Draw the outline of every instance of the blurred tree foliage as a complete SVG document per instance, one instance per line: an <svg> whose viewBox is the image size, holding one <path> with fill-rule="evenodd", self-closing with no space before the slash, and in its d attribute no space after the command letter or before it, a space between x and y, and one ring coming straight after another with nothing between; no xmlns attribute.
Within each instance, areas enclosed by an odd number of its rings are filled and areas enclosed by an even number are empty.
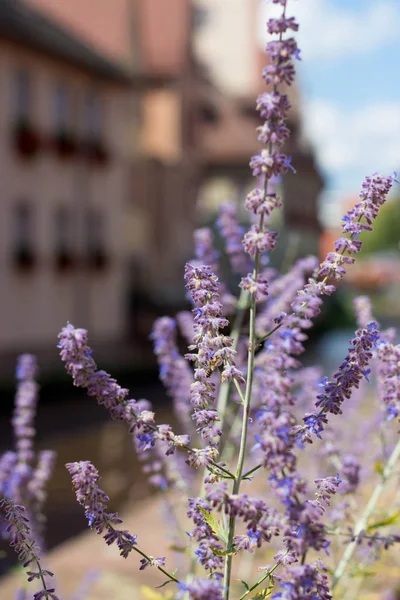
<svg viewBox="0 0 400 600"><path fill-rule="evenodd" d="M387 251L399 250L400 234L400 197L396 197L387 202L380 210L377 218L373 225L373 231L367 231L360 235L360 239L363 243L360 256L378 252Z"/></svg>

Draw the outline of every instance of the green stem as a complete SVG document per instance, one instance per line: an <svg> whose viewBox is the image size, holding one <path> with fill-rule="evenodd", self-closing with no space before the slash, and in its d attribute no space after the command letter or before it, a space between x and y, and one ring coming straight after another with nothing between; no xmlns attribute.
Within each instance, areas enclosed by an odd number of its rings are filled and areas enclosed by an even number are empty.
<svg viewBox="0 0 400 600"><path fill-rule="evenodd" d="M132 550L133 550L148 561L152 565L152 560L150 556L145 553L132 543L130 539L122 532L125 539L129 544ZM155 567L167 577L172 581L179 583L179 580L160 566ZM112 526L110 522L107 522L107 528L111 531L116 532L117 530Z"/></svg>
<svg viewBox="0 0 400 600"><path fill-rule="evenodd" d="M262 583L273 574L273 573L278 567L278 566L282 563L278 562L265 574L250 588L241 596L240 596L239 600L244 600L244 598L253 591Z"/></svg>
<svg viewBox="0 0 400 600"><path fill-rule="evenodd" d="M388 460L380 481L377 485L372 493L363 513L355 525L354 532L355 539L347 547L333 575L332 590L336 587L343 575L348 565L352 558L355 551L358 546L358 542L357 538L360 533L367 528L368 521L374 510L381 496L385 489L387 483L391 476L400 457L400 438Z"/></svg>
<svg viewBox="0 0 400 600"><path fill-rule="evenodd" d="M233 381L239 396L241 400L241 402L243 405L245 400L241 387L240 389L240 385L236 379L233 380Z"/></svg>
<svg viewBox="0 0 400 600"><path fill-rule="evenodd" d="M179 583L179 580L176 578L162 567L157 565L157 569L172 581ZM134 545L133 550L135 551L140 555L151 563L151 558L138 548Z"/></svg>
<svg viewBox="0 0 400 600"><path fill-rule="evenodd" d="M248 471L244 474L242 475L242 479L246 479L255 472L261 468L262 468L263 465L262 464L258 464L258 465L254 467Z"/></svg>
<svg viewBox="0 0 400 600"><path fill-rule="evenodd" d="M242 431L235 479L232 492L234 495L239 493L242 478L246 449L252 389L253 382L256 341L255 328L256 306L256 294L251 294L250 313L248 357L247 374L247 379L243 407ZM224 596L225 600L229 600L230 590L230 584L232 565L232 555L228 555L225 560L224 579ZM235 517L231 517L229 521L228 537L227 548L229 552L232 547L235 530ZM255 255L255 259L253 275L254 280L257 281L260 265L260 253L257 251ZM263 213L260 218L260 231L263 231L264 215ZM267 186L267 179L265 182L265 194Z"/></svg>
<svg viewBox="0 0 400 600"><path fill-rule="evenodd" d="M43 572L39 559L35 559L35 563L39 572L41 582L43 591L48 592L48 588L47 588L45 579L44 578Z"/></svg>
<svg viewBox="0 0 400 600"><path fill-rule="evenodd" d="M258 346L262 344L264 342L276 331L282 326L282 323L280 323L277 325L272 329L265 335L262 337L257 339L256 342L256 346Z"/></svg>

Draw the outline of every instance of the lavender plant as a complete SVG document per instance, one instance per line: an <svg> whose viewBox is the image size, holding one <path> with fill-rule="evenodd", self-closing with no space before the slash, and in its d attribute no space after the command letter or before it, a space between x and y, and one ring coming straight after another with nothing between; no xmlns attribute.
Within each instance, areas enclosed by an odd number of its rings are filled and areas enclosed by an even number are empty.
<svg viewBox="0 0 400 600"><path fill-rule="evenodd" d="M76 386L82 387L116 419L126 423L149 483L160 490L173 518L174 539L186 537L180 506L193 523L188 542L179 540L188 560L177 570L166 564L166 557L148 555L137 536L119 528L121 518L107 511L108 495L98 486L99 472L87 461L67 464L78 502L84 507L89 526L104 537L107 544L116 544L123 558L138 554L140 571L151 566L161 572L175 589L167 597L186 600L235 600L271 598L285 600L330 600L344 582L347 587L351 563L366 564L400 541L394 530L399 513L376 516L377 507L400 461L400 441L393 423L400 418L399 350L393 331L381 331L367 298L359 298L355 304L359 326L340 365L331 377L322 377L319 368L304 367L300 361L309 328L320 311L324 296L332 294L361 249L360 232L370 229L395 180L395 176L369 175L363 183L359 201L342 219L342 235L321 265L314 257L303 258L281 275L267 265L266 255L276 247L278 234L268 228L270 214L283 205L279 192L280 177L295 168L282 149L290 133L286 122L291 103L284 89L293 84L299 49L293 34L299 29L296 20L287 14L288 0L271 0L282 8L280 17L268 19L267 32L275 38L266 45L267 63L262 75L268 90L257 98L256 108L265 122L257 130L262 149L249 163L257 183L244 202L253 224L244 232L234 205L223 205L217 222L233 271L242 277L237 298L219 278L219 259L210 228L203 228L195 232L195 258L185 266L185 282L193 310L157 320L151 335L163 382L183 432L175 433L170 425L158 423L148 400L134 400L108 373L97 369L88 341L87 331L67 324L58 337L61 357ZM12 544L39 567L31 577L42 579L43 587L33 598L55 598L54 590L46 588L45 577L52 575L41 568L33 539L42 532L27 524L23 504L32 524L42 509L44 484L49 475L50 455L42 455L35 472L29 466L32 456L32 419L35 393L32 371L25 367L14 420L18 437L16 453L6 453L0 460L0 483L6 519L15 533ZM345 418L357 419L373 396L368 386L372 370L377 372L378 390L373 428L384 432L385 452L379 445L358 449L344 428ZM379 479L372 490L361 490L362 458L380 467L371 476ZM337 562L329 552L337 539L342 556ZM189 341L188 353L183 357L179 349L179 337ZM354 509L368 491L369 497L354 519ZM20 475L16 484L13 469L17 464ZM374 442L373 430L365 434Z"/></svg>

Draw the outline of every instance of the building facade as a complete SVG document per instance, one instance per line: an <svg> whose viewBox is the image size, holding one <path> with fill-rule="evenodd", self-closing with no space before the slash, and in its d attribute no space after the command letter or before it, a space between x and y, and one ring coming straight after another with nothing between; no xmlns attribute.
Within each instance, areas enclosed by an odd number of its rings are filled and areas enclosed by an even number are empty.
<svg viewBox="0 0 400 600"><path fill-rule="evenodd" d="M124 208L129 192L129 162L130 142L126 124L130 117L129 92L130 80L124 70L89 47L47 15L18 0L4 0L0 6L0 88L2 92L0 99L0 279L1 285L0 336L0 355L45 349L56 345L58 331L68 321L90 329L92 339L102 341L122 338L126 324L126 247L124 241Z"/></svg>

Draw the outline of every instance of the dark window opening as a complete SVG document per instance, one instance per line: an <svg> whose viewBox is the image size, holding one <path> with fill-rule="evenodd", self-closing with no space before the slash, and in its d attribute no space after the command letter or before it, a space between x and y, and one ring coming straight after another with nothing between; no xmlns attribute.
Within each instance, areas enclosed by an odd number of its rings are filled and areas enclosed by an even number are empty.
<svg viewBox="0 0 400 600"><path fill-rule="evenodd" d="M108 266L108 258L105 245L105 221L104 216L99 210L91 209L87 214L86 220L87 258L88 266L96 270L102 270Z"/></svg>
<svg viewBox="0 0 400 600"><path fill-rule="evenodd" d="M76 265L76 258L74 252L73 225L71 212L65 206L61 206L56 209L54 215L54 238L55 264L57 269L62 272L68 270Z"/></svg>
<svg viewBox="0 0 400 600"><path fill-rule="evenodd" d="M33 207L28 202L22 201L17 204L13 209L12 238L12 248L14 264L19 269L27 271L32 269L36 263L34 232L34 220Z"/></svg>

